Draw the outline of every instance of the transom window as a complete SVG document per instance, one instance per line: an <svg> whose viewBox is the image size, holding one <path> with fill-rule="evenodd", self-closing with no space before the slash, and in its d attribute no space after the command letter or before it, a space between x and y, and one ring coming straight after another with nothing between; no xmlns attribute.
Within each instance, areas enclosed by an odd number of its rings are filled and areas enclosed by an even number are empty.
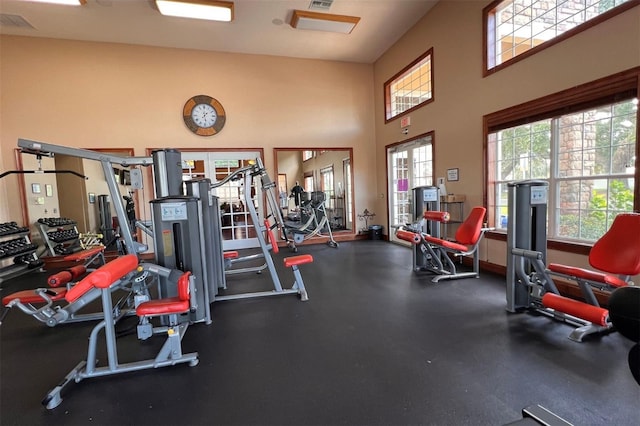
<svg viewBox="0 0 640 426"><path fill-rule="evenodd" d="M385 120L388 121L398 116L406 113L428 102L433 100L433 49L430 49L394 76L384 84L385 98Z"/></svg>
<svg viewBox="0 0 640 426"><path fill-rule="evenodd" d="M636 136L638 99L633 98L620 102L607 104L594 108L556 116L536 122L505 128L488 134L488 146L490 178L488 183L489 191L489 211L492 215L492 222L497 229L505 229L507 224L507 182L525 179L540 179L549 181L548 230L549 237L562 240L585 241L595 241L606 232L617 214L634 211L634 191L637 150Z"/></svg>
<svg viewBox="0 0 640 426"><path fill-rule="evenodd" d="M599 21L607 19L620 13L637 4L636 0L503 0L495 1L485 8L484 13L487 51L486 56L487 63L486 70L490 70L523 54L530 51L538 46L542 47L551 44L551 40L560 41L562 35L566 38L587 28L584 23L594 20L599 17Z"/></svg>

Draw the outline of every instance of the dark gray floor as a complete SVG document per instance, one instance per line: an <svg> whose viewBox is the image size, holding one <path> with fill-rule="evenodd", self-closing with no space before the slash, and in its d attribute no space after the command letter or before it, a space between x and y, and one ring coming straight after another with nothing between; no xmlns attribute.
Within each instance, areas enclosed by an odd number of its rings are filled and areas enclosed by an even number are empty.
<svg viewBox="0 0 640 426"><path fill-rule="evenodd" d="M625 362L632 343L615 333L578 344L568 339L570 326L527 314L508 314L505 310L504 278L483 274L483 278L436 283L412 273L410 250L378 240L341 243L338 250L323 246L301 246L299 253L313 253L315 263L301 267L311 300L303 303L293 296L213 303L213 325L192 325L183 341L184 352L199 351L201 361L196 367L180 366L83 381L70 386L60 407L48 412L39 402L85 355L90 324L64 325L51 329L18 312L12 312L1 327L0 424L5 425L214 425L501 425L521 418L520 410L529 404L541 404L576 425L640 425L640 387L634 381ZM120 362L151 356L151 342L139 342L132 336L120 339ZM2 296L21 287L37 287L40 278L33 274L3 284ZM244 286L248 280L268 284L268 275L230 278L230 285ZM292 284L290 271L282 271L283 283ZM281 252L278 259L290 254Z"/></svg>

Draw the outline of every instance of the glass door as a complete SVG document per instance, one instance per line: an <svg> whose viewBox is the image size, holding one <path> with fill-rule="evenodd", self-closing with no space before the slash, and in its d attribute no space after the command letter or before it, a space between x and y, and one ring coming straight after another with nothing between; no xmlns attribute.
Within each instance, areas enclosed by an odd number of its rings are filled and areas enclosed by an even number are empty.
<svg viewBox="0 0 640 426"><path fill-rule="evenodd" d="M264 213L262 191L260 180L255 178L251 179L251 188L244 188L244 178L236 180L231 180L223 185L212 190L212 194L218 197L222 224L223 246L224 251L259 247L255 226L246 203L245 191L249 191L251 202L255 207L261 222L264 218ZM204 172L197 175L209 178L213 183L221 181L237 170L248 165L257 158L261 157L261 152L240 151L242 152L182 152L183 163L189 164L192 160L196 166L202 163L204 167ZM194 174L194 170L184 170L183 179L190 179Z"/></svg>
<svg viewBox="0 0 640 426"><path fill-rule="evenodd" d="M412 188L433 184L433 154L432 137L429 135L420 137L408 142L387 147L388 179L388 197L389 222L391 229L389 233L390 241L404 244L408 243L395 237L395 226L414 223L416 219L412 214Z"/></svg>

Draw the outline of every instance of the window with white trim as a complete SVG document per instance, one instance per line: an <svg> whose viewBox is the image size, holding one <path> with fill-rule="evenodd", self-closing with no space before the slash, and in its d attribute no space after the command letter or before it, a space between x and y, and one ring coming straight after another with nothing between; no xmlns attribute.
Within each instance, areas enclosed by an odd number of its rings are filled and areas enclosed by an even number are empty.
<svg viewBox="0 0 640 426"><path fill-rule="evenodd" d="M636 4L637 0L504 0L493 2L484 9L487 70L491 69L511 60L539 46L550 45L552 40L570 36L587 28L584 24L597 18L603 20L622 12Z"/></svg>
<svg viewBox="0 0 640 426"><path fill-rule="evenodd" d="M325 201L326 199L325 207L330 209L334 208L335 201L334 178L334 174L333 167L331 166L320 170L321 182L321 189L325 194Z"/></svg>
<svg viewBox="0 0 640 426"><path fill-rule="evenodd" d="M548 236L559 240L593 242L604 234L617 214L634 211L634 191L636 158L638 154L636 138L638 99L633 98L584 110L555 116L534 122L501 129L488 133L488 166L489 170L488 189L489 193L488 212L493 216L490 220L497 229L506 229L507 220L507 182L525 179L541 179L549 181Z"/></svg>
<svg viewBox="0 0 640 426"><path fill-rule="evenodd" d="M394 76L384 84L385 100L385 120L388 121L433 100L433 49L430 49Z"/></svg>

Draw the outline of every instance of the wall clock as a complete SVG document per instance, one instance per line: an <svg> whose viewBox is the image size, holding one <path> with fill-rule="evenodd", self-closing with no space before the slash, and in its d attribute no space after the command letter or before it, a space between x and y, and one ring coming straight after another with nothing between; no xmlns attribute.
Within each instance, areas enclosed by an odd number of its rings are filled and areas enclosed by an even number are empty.
<svg viewBox="0 0 640 426"><path fill-rule="evenodd" d="M220 132L224 126L226 119L226 113L221 103L212 97L205 95L197 95L190 98L185 104L183 110L183 118L186 125L192 132L200 136L209 136L214 135Z"/></svg>

